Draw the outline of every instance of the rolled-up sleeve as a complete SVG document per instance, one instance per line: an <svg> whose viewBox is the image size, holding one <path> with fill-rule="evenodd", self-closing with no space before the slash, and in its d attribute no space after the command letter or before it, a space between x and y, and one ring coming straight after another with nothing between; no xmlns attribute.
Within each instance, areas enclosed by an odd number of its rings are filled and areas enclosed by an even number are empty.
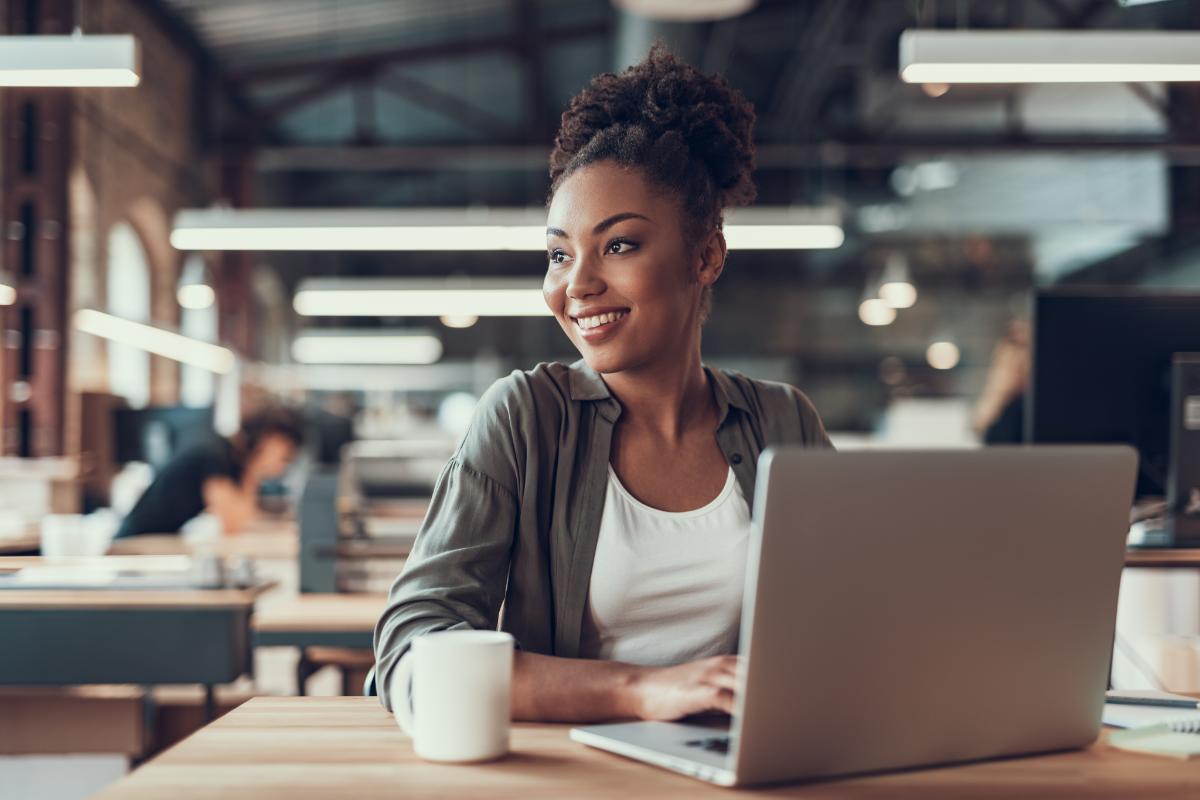
<svg viewBox="0 0 1200 800"><path fill-rule="evenodd" d="M375 629L376 686L384 705L390 709L387 687L394 667L416 637L433 631L455 629L495 629L505 593L518 508L516 496L489 477L454 459L447 463L438 480L425 521L403 570L391 587L388 606Z"/></svg>
<svg viewBox="0 0 1200 800"><path fill-rule="evenodd" d="M435 631L455 629L495 629L506 593L513 547L519 522L520 459L514 430L515 404L520 403L520 386L514 378L497 382L482 399L473 423L454 457L445 465L435 485L430 505L404 569L390 588L389 605L374 629L375 687L385 706L390 709L388 686L395 666L416 637Z"/></svg>

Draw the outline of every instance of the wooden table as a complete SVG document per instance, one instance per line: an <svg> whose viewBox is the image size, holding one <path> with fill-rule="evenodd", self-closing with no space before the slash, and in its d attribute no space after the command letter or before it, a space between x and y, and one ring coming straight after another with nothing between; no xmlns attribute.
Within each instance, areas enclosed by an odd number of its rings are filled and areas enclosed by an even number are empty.
<svg viewBox="0 0 1200 800"><path fill-rule="evenodd" d="M40 547L40 535L36 533L31 533L22 536L0 539L0 555L15 553L25 553L37 551Z"/></svg>
<svg viewBox="0 0 1200 800"><path fill-rule="evenodd" d="M722 789L568 741L567 725L516 725L513 732L513 755L492 764L460 766L423 763L375 698L254 698L97 795L100 800L235 798L294 800L336 797L372 798L465 797L512 798L715 798L773 796L825 798L973 798L977 797L1084 798L1196 798L1200 784L1200 764L1122 752L1099 743L1086 750L1062 754L752 791Z"/></svg>
<svg viewBox="0 0 1200 800"><path fill-rule="evenodd" d="M363 675L358 672L370 666L374 629L387 604L387 596L382 594L341 594L303 593L292 597L273 598L257 609L252 619L254 647L295 647L301 651L296 670L297 693L305 695L308 678L324 663L341 663L344 693L361 693Z"/></svg>
<svg viewBox="0 0 1200 800"><path fill-rule="evenodd" d="M252 621L255 646L287 646L304 647L315 646L361 648L371 648L374 629L387 604L387 596L380 594L340 594L306 593L286 598L276 598L255 611Z"/></svg>
<svg viewBox="0 0 1200 800"><path fill-rule="evenodd" d="M299 555L299 542L295 529L288 531L250 531L239 534L222 536L212 541L191 543L178 534L157 534L133 536L114 540L109 551L111 555L170 555L213 554L228 560L239 558L293 560Z"/></svg>
<svg viewBox="0 0 1200 800"><path fill-rule="evenodd" d="M1200 568L1200 548L1160 549L1147 548L1143 549L1130 549L1126 551L1125 567L1166 569L1171 568Z"/></svg>

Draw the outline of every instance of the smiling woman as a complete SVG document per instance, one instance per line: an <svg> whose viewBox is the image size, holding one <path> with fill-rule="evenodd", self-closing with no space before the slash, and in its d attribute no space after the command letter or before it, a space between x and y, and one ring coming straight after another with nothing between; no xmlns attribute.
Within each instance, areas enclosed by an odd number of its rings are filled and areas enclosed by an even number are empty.
<svg viewBox="0 0 1200 800"><path fill-rule="evenodd" d="M786 443L829 447L824 427L807 398L793 387L708 368L701 357L701 329L728 250L721 227L724 208L753 199L753 108L724 78L702 74L657 45L643 62L618 75L602 74L571 103L552 153L544 297L560 326L584 358L572 365L544 364L501 380L481 399L471 428L439 479L427 518L376 632L377 678L385 704L391 707L390 676L415 638L435 630L502 627L520 643L513 674L513 713L517 718L578 721L628 717L672 719L708 710L732 711L741 604L757 458L767 446Z"/></svg>

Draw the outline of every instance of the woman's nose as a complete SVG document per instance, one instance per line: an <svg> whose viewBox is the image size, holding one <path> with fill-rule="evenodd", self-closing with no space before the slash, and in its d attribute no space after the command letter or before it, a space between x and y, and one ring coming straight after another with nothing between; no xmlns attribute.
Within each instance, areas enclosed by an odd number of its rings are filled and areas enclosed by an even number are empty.
<svg viewBox="0 0 1200 800"><path fill-rule="evenodd" d="M583 254L577 257L567 277L566 294L573 299L577 299L602 293L605 287L597 268L594 257L589 254Z"/></svg>

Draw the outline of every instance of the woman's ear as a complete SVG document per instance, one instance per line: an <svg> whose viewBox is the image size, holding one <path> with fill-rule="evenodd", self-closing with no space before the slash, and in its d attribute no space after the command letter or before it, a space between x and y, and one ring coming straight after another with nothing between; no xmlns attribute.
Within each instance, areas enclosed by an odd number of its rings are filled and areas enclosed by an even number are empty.
<svg viewBox="0 0 1200 800"><path fill-rule="evenodd" d="M723 270L727 254L727 246L722 229L716 228L710 232L699 250L697 258L697 280L704 286L711 286L720 276Z"/></svg>

